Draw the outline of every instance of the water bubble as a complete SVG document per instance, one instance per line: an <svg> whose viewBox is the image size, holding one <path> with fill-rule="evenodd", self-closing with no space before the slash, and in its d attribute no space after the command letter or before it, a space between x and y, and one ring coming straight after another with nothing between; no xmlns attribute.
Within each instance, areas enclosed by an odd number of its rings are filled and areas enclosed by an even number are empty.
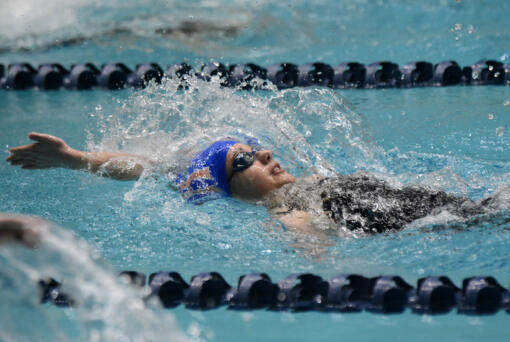
<svg viewBox="0 0 510 342"><path fill-rule="evenodd" d="M506 107L510 107L510 100L506 100L508 101L505 101L503 105Z"/></svg>
<svg viewBox="0 0 510 342"><path fill-rule="evenodd" d="M493 120L494 118L494 114L488 114L488 118L489 120Z"/></svg>
<svg viewBox="0 0 510 342"><path fill-rule="evenodd" d="M460 24L455 24L454 28L456 31L460 31L462 29L462 25Z"/></svg>
<svg viewBox="0 0 510 342"><path fill-rule="evenodd" d="M220 243L219 242L218 247L223 250L230 249L232 246L230 244L226 243Z"/></svg>
<svg viewBox="0 0 510 342"><path fill-rule="evenodd" d="M468 28L468 34L470 34L474 33L474 29L473 25L469 25Z"/></svg>
<svg viewBox="0 0 510 342"><path fill-rule="evenodd" d="M500 127L502 126L496 128L496 134L501 137L502 136L504 135L504 131L505 131L504 127Z"/></svg>

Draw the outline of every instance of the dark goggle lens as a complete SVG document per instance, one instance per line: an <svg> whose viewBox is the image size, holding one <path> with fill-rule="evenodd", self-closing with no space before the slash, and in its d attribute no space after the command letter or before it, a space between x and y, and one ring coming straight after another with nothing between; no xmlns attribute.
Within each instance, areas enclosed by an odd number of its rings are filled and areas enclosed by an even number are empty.
<svg viewBox="0 0 510 342"><path fill-rule="evenodd" d="M242 171L250 167L254 162L254 155L257 151L254 151L250 152L242 152L238 153L234 159L233 164L233 171L236 172Z"/></svg>

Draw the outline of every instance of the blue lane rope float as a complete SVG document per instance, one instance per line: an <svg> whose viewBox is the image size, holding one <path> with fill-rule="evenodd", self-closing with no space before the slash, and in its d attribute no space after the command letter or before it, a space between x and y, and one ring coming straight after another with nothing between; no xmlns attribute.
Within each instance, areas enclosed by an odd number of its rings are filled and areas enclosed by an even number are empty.
<svg viewBox="0 0 510 342"><path fill-rule="evenodd" d="M372 63L368 65L354 62L344 63L334 66L319 62L305 64L300 66L290 63L278 63L265 68L252 63L228 65L215 62L203 65L198 72L185 63L169 65L165 71L156 63L139 64L132 70L122 63L114 63L106 64L99 68L90 63L74 64L68 69L57 63L39 65L37 69L27 63L10 64L7 68L0 64L0 88L17 90L32 89L46 90L67 89L79 90L94 89L106 89L143 88L150 80L159 84L164 77L180 79L185 87L185 75L195 75L199 78L208 81L215 76L219 78L221 86L237 87L248 89L253 87L251 81L255 78L273 83L280 89L296 87L319 86L342 89L351 88L403 88L433 86L470 85L510 85L510 66L494 60L481 60L472 65L462 68L454 61L445 61L435 64L424 61L414 61L400 67L395 63L384 61Z"/></svg>
<svg viewBox="0 0 510 342"><path fill-rule="evenodd" d="M344 313L365 311L382 314L402 313L409 308L414 314L446 314L456 309L458 314L477 315L495 314L502 309L510 314L510 292L490 276L471 277L464 279L459 289L447 276L431 276L418 279L416 289L399 276L380 276L370 278L355 274L339 275L326 280L316 275L308 273L300 273L292 274L275 284L266 273L253 273L240 276L236 287L230 286L218 272L206 272L194 275L188 284L178 272L160 271L149 275L147 283L148 293L143 299L147 301L158 300L164 308L174 308L181 305L193 310L209 310L225 306L231 310L250 310L263 309L274 311L301 312L305 311L338 312ZM41 293L41 303L49 303L62 307L79 305L66 294L61 291L62 284L50 278L39 282ZM131 271L123 271L118 275L135 287L145 288L147 277L142 273Z"/></svg>

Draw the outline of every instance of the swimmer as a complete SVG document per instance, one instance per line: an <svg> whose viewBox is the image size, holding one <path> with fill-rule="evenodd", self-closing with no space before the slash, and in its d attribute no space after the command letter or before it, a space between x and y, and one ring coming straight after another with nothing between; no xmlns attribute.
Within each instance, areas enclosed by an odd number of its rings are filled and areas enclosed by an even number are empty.
<svg viewBox="0 0 510 342"><path fill-rule="evenodd" d="M362 231L366 233L379 233L391 230L400 230L406 225L420 218L446 210L462 219L489 213L494 205L493 197L476 202L469 199L419 186L410 186L395 188L369 174L359 172L353 175L338 175L331 177L314 176L298 179L286 172L274 158L272 152L253 145L246 144L236 139L226 139L215 142L194 157L186 171L181 173L175 181L176 187L187 201L197 204L213 199L228 196L263 205L287 227L299 232L313 233L326 222L353 231ZM5 160L26 170L57 168L65 168L86 171L117 180L137 180L146 167L155 165L151 160L139 155L115 152L87 152L76 150L67 145L63 139L47 134L31 133L27 136L36 143L10 149L11 155Z"/></svg>
<svg viewBox="0 0 510 342"><path fill-rule="evenodd" d="M178 42L195 48L205 44L210 44L215 40L220 40L224 38L236 38L240 33L243 27L240 23L228 23L194 19L192 20L185 20L172 26L165 26L158 28L153 31L154 35L166 38L174 39ZM47 50L58 47L62 47L79 46L88 42L104 39L105 37L121 39L125 40L132 39L132 40L141 38L138 32L128 27L118 27L110 29L92 34L72 36L67 38L58 39L44 44L36 44L31 47L24 46L16 49L5 47L0 47L0 54L12 52L25 52L33 50Z"/></svg>
<svg viewBox="0 0 510 342"><path fill-rule="evenodd" d="M0 245L16 243L30 248L37 248L41 241L40 231L37 228L48 224L44 219L28 216L20 215L4 214L0 213Z"/></svg>

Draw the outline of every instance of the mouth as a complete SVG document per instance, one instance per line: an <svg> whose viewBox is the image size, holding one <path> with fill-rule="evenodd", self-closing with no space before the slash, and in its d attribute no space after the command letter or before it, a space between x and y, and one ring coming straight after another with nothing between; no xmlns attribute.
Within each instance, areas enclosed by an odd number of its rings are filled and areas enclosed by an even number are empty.
<svg viewBox="0 0 510 342"><path fill-rule="evenodd" d="M285 170L281 168L280 164L279 163L275 163L273 167L271 169L270 174L273 175L277 175L285 172Z"/></svg>

